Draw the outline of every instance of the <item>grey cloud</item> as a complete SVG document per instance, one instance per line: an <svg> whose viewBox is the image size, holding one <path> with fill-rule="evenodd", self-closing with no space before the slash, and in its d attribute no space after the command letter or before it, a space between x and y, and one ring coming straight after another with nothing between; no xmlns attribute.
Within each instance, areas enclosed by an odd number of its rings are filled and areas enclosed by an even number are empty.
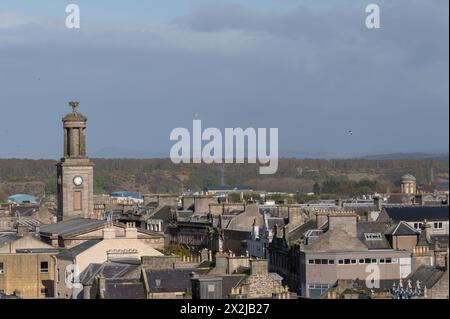
<svg viewBox="0 0 450 319"><path fill-rule="evenodd" d="M381 150L396 151L446 149L448 144L448 1L409 1L382 2L382 30L368 30L364 27L365 13L363 4L324 7L317 10L312 4L305 4L290 12L273 12L250 8L243 5L212 5L196 7L192 13L166 24L150 24L145 27L126 26L122 27L84 23L80 31L68 31L57 21L9 14L9 23L0 23L0 93L2 114L16 120L5 124L4 130L16 131L14 139L3 140L0 156L11 156L19 151L30 156L58 156L60 152L59 118L67 110L66 101L73 98L81 99L81 108L90 118L90 148L94 150L114 146L147 151L168 152L170 145L168 137L171 130L178 126L190 127L194 114L198 113L206 126L227 127L280 127L280 149L346 154L365 153ZM46 124L36 130L36 119ZM350 140L346 132L351 128L355 133Z"/></svg>

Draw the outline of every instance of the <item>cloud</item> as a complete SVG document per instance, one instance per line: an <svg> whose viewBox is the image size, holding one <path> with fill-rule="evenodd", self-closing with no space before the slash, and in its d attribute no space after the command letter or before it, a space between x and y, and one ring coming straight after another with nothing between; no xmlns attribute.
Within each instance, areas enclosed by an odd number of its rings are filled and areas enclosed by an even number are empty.
<svg viewBox="0 0 450 319"><path fill-rule="evenodd" d="M13 142L7 140L2 146L4 154L16 154L16 144L25 145L31 136L40 141L26 150L34 156L60 155L59 118L66 110L65 102L73 97L81 100L81 109L90 117L90 145L93 150L119 145L133 149L161 151L169 150L168 134L174 127L191 125L193 114L199 113L205 125L221 127L280 127L280 149L294 149L352 154L379 150L400 151L448 148L448 1L414 1L381 2L382 16L380 30L367 30L364 25L366 15L364 5L346 2L341 6L330 4L318 8L311 2L305 2L293 11L269 11L244 5L219 3L197 6L188 14L174 19L168 23L155 23L120 25L83 21L81 30L65 30L63 20L27 16L19 13L0 13L0 88L0 99L9 103L2 111L6 116L20 120L22 125ZM36 131L35 120L48 124ZM350 129L355 132L350 141L346 133ZM6 129L14 130L14 123L6 123Z"/></svg>

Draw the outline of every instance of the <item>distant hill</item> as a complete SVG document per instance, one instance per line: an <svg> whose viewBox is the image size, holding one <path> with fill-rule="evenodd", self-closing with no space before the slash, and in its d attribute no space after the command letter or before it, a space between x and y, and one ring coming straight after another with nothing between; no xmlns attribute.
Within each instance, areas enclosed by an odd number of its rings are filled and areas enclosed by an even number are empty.
<svg viewBox="0 0 450 319"><path fill-rule="evenodd" d="M449 153L422 153L418 152L416 153L396 153L386 154L370 155L363 157L364 159L379 160L411 160L430 159L438 161L444 163L449 163Z"/></svg>
<svg viewBox="0 0 450 319"><path fill-rule="evenodd" d="M207 185L220 185L223 170L226 184L248 185L258 190L289 192L331 192L346 195L350 195L375 191L398 190L400 177L408 172L416 176L419 184L426 185L431 182L431 170L435 182L443 183L448 182L448 163L433 158L415 159L304 159L287 158L280 159L278 171L275 175L259 175L259 165L253 164L174 164L168 159L93 159L95 166L95 193L107 193L115 191L139 191L143 193L162 192L198 191ZM7 194L20 193L28 193L34 195L41 195L45 192L54 194L56 187L56 177L55 160L0 159L0 190Z"/></svg>

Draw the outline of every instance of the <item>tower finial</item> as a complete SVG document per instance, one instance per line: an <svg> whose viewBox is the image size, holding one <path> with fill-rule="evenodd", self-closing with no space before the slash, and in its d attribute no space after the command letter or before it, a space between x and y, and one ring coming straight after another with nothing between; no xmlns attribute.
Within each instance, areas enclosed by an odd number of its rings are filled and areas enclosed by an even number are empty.
<svg viewBox="0 0 450 319"><path fill-rule="evenodd" d="M70 103L69 101L69 104L72 108L73 113L76 113L76 109L79 105L79 102L75 101L71 101Z"/></svg>

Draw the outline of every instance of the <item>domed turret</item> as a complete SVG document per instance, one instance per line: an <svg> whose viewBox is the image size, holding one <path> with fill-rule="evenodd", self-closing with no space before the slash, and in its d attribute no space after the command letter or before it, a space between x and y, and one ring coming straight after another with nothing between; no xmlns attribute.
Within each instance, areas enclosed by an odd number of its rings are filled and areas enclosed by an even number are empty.
<svg viewBox="0 0 450 319"><path fill-rule="evenodd" d="M406 174L402 176L401 181L401 192L404 194L412 195L416 194L417 188L417 184L416 179L413 175L409 174Z"/></svg>
<svg viewBox="0 0 450 319"><path fill-rule="evenodd" d="M416 179L413 175L409 174L406 174L402 176L402 181L416 181Z"/></svg>

